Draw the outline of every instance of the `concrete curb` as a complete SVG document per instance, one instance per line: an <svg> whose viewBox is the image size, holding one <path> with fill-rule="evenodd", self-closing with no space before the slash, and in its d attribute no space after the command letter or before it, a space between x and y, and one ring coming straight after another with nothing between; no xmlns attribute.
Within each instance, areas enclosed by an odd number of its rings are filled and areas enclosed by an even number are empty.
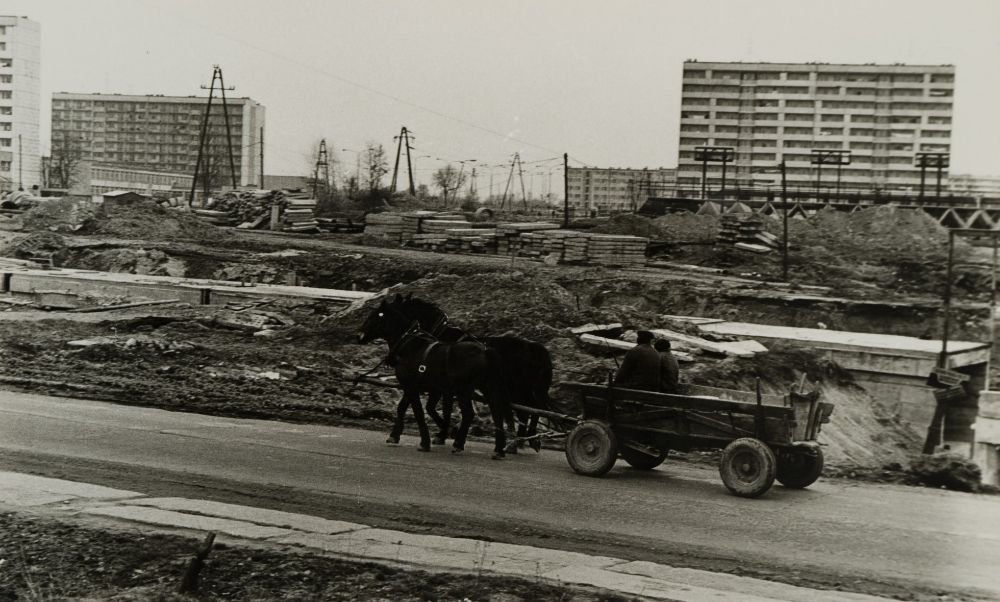
<svg viewBox="0 0 1000 602"><path fill-rule="evenodd" d="M10 507L48 511L66 517L80 515L122 521L153 531L213 531L233 541L257 545L294 545L314 553L348 559L410 566L417 569L483 573L590 586L648 599L702 602L737 599L748 602L783 601L792 602L877 601L885 598L835 591L817 590L740 576L537 547L385 530L362 524L266 509L185 498L152 498L139 493L75 482L0 471L0 504Z"/></svg>

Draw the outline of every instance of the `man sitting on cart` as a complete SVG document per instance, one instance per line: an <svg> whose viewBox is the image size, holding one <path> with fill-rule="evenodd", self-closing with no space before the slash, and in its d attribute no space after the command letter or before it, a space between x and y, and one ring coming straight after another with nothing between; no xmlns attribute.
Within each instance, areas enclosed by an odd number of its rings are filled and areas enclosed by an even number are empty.
<svg viewBox="0 0 1000 602"><path fill-rule="evenodd" d="M616 373L614 383L617 386L630 389L659 392L661 384L661 360L660 355L653 346L654 336L652 332L643 330L637 332L637 345L626 353L621 364Z"/></svg>
<svg viewBox="0 0 1000 602"><path fill-rule="evenodd" d="M676 395L679 381L679 365L677 359L671 354L671 344L669 340L660 338L655 341L654 347L660 356L660 369L661 379L659 391Z"/></svg>

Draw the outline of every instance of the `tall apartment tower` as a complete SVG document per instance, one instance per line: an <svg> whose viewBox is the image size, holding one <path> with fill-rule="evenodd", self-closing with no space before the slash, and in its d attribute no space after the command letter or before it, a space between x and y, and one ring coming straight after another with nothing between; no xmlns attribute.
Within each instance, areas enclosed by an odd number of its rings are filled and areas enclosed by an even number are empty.
<svg viewBox="0 0 1000 602"><path fill-rule="evenodd" d="M109 165L156 171L191 174L195 168L207 98L145 95L54 93L52 104L52 144L53 160L60 152L71 153L83 160ZM260 181L260 138L265 119L265 106L248 98L226 98L234 162L239 186L257 186ZM226 127L221 99L214 97L209 118L208 153L203 157L202 170L209 169L218 188L232 186L226 139Z"/></svg>
<svg viewBox="0 0 1000 602"><path fill-rule="evenodd" d="M27 190L36 185L41 185L40 123L40 24L25 17L0 16L0 191L8 191L23 188Z"/></svg>
<svg viewBox="0 0 1000 602"><path fill-rule="evenodd" d="M716 191L721 184L722 162L701 162L695 150L699 146L733 148L734 160L726 166L726 188L778 183L773 172L785 160L788 187L816 188L819 175L823 190L831 190L839 178L843 190L917 192L921 184L921 170L917 163L917 152L950 153L955 67L950 65L876 65L705 62L685 61L683 73L677 184L690 190L701 186L703 168L707 168L707 187ZM813 151L850 151L850 164L840 167L812 165ZM933 191L937 176L937 168L925 169L926 191Z"/></svg>

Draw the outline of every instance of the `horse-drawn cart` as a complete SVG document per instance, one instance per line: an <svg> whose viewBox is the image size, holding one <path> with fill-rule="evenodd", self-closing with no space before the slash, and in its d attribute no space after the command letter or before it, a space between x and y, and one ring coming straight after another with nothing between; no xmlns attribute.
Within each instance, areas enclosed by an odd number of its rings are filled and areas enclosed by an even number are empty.
<svg viewBox="0 0 1000 602"><path fill-rule="evenodd" d="M635 390L603 385L569 382L562 385L577 396L581 413L568 433L566 451L568 462L577 473L599 477L612 469L619 455L636 469L653 469L664 461L669 450L687 450L693 448L721 448L720 475L725 486L737 496L756 497L768 491L775 479L787 487L802 488L809 486L819 477L823 467L823 453L816 440L822 424L828 421L834 405L818 401L818 393L777 396L682 384L680 395Z"/></svg>

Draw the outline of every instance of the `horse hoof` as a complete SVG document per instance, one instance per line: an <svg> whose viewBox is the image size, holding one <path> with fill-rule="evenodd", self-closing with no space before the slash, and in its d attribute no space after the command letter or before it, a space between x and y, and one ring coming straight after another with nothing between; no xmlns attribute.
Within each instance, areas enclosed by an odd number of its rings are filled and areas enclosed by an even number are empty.
<svg viewBox="0 0 1000 602"><path fill-rule="evenodd" d="M491 457L491 459L496 460L501 460L505 458L505 454L502 452L495 452Z"/></svg>
<svg viewBox="0 0 1000 602"><path fill-rule="evenodd" d="M431 448L430 444L422 444L418 446L418 451L423 452L430 452Z"/></svg>
<svg viewBox="0 0 1000 602"><path fill-rule="evenodd" d="M460 454L464 452L464 448L456 447L454 447L451 451L452 454Z"/></svg>
<svg viewBox="0 0 1000 602"><path fill-rule="evenodd" d="M447 442L446 441L445 437L441 436L438 436L433 439L432 443L435 445L443 445Z"/></svg>
<svg viewBox="0 0 1000 602"><path fill-rule="evenodd" d="M541 446L540 441L536 440L532 440L529 444L532 449L537 453L540 453Z"/></svg>
<svg viewBox="0 0 1000 602"><path fill-rule="evenodd" d="M399 438L397 437L390 436L386 439L386 443L390 445L398 445L399 443Z"/></svg>

